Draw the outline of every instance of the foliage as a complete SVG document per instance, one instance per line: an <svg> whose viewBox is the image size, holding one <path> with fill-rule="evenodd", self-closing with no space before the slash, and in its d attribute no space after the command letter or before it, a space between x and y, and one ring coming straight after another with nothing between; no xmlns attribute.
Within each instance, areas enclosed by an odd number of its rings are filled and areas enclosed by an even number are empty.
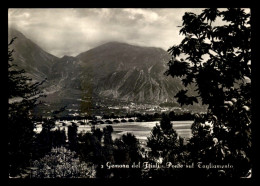
<svg viewBox="0 0 260 186"><path fill-rule="evenodd" d="M214 176L223 175L231 177L241 177L246 175L251 167L251 113L250 109L251 105L251 37L250 14L239 8L230 8L221 11L215 8L210 8L204 10L201 14L197 15L187 11L183 17L183 23L180 31L185 37L180 44L172 47L167 51L174 57L168 62L169 68L165 73L174 77L181 77L184 85L196 84L198 94L201 99L203 104L207 104L209 109L207 114L203 116L197 115L194 123L192 127L193 136L189 144L190 157L193 161L198 162L221 164L229 163L233 165L235 169L219 170L216 171L212 170L208 171L207 175ZM176 96L180 104L191 104L197 101L197 96L192 95L188 97L187 90L181 90ZM221 20L223 24L213 24L217 20ZM185 59L177 60L180 55L186 57Z"/></svg>
<svg viewBox="0 0 260 186"><path fill-rule="evenodd" d="M103 136L104 136L103 140L104 144L102 148L103 159L103 163L110 162L114 162L114 157L113 153L114 149L113 146L114 142L112 138L113 127L110 125L109 125L104 128L103 129Z"/></svg>
<svg viewBox="0 0 260 186"><path fill-rule="evenodd" d="M103 130L104 138L104 143L105 145L109 145L113 143L112 136L113 135L111 135L113 131L113 127L110 125L106 126Z"/></svg>
<svg viewBox="0 0 260 186"><path fill-rule="evenodd" d="M170 119L166 114L162 119L159 126L157 123L156 126L152 129L151 134L148 138L147 145L150 149L150 158L153 160L157 160L161 158L164 159L161 161L164 161L168 159L170 153L177 152L182 145L183 141L183 139L182 138L178 136L177 132L173 129Z"/></svg>
<svg viewBox="0 0 260 186"><path fill-rule="evenodd" d="M138 163L142 161L142 157L140 149L140 145L139 142L135 136L131 134L122 135L120 138L113 140L112 137L113 127L109 125L102 129L102 131L98 128L93 128L92 132L88 132L84 134L80 133L78 137L79 153L80 160L84 161L88 163L93 163L96 167L96 178L118 178L141 177L141 169L123 169L125 170L119 169L108 169L105 163L109 162L112 164L118 164L120 165L125 164L130 165L134 162Z"/></svg>
<svg viewBox="0 0 260 186"><path fill-rule="evenodd" d="M152 130L150 136L148 137L147 146L149 149L148 157L148 161L152 163L159 163L164 165L168 162L171 162L173 164L185 164L186 153L187 153L185 149L183 137L182 139L173 128L171 121L168 115L164 115L164 116L160 122L160 125L156 124L156 125ZM150 171L144 175L148 176L156 177L158 176L160 177L177 175L176 171L171 169L167 169L157 170L148 170Z"/></svg>
<svg viewBox="0 0 260 186"><path fill-rule="evenodd" d="M220 11L216 9L205 9L202 14L196 15L187 11L183 17L183 24L180 33L186 35L180 45L171 47L168 51L175 57L181 54L188 57L184 60L177 60L177 58L173 58L168 62L169 68L165 74L175 77L182 77L183 84L186 86L195 82L198 88L197 90L204 104L209 104L210 109L218 109L228 95L239 91L233 87L239 83L238 80L244 80L247 78L251 78L251 71L250 66L251 50L250 45L251 35L249 21L250 15L245 13L243 9L238 9L230 8L226 11ZM181 90L176 96L180 99L179 102L183 104L185 103L190 104L196 100L196 97L192 96L186 96L186 90ZM227 21L228 25L218 26L212 26L212 23L217 17L222 18L223 21ZM231 17L231 12L236 14Z"/></svg>
<svg viewBox="0 0 260 186"><path fill-rule="evenodd" d="M33 152L33 159L42 157L47 154L46 153L50 152L53 147L58 147L65 146L66 144L66 134L64 129L62 130L59 128L55 130L52 129L55 127L55 123L54 119L48 119L47 121L46 119L42 125L42 129L40 133L36 135Z"/></svg>
<svg viewBox="0 0 260 186"><path fill-rule="evenodd" d="M96 173L94 168L83 162L79 162L79 158L76 158L76 153L67 149L64 147L61 147L57 148L52 148L51 152L49 153L39 160L36 160L32 162L34 171L32 171L31 176L31 177L36 178L94 178Z"/></svg>
<svg viewBox="0 0 260 186"><path fill-rule="evenodd" d="M78 147L78 152L80 159L81 160L87 162L92 162L93 164L97 164L101 162L102 158L102 154L101 141L95 136L92 133L88 132L84 133L86 134L81 133L79 134L78 139L78 143L79 149Z"/></svg>
<svg viewBox="0 0 260 186"><path fill-rule="evenodd" d="M113 171L114 177L125 178L129 178L133 177L135 178L139 178L142 176L141 167L139 168L132 168L131 165L140 163L141 165L143 161L141 149L139 141L133 134L129 133L126 134L123 134L120 138L116 139L115 138L114 147L114 160L115 164L121 164L130 165L128 169L124 169L116 170Z"/></svg>
<svg viewBox="0 0 260 186"><path fill-rule="evenodd" d="M73 121L72 125L68 126L68 140L70 149L74 151L77 150L77 142L78 144L77 139L77 129L78 127Z"/></svg>
<svg viewBox="0 0 260 186"><path fill-rule="evenodd" d="M27 165L30 158L33 146L34 138L34 124L32 120L32 110L36 105L41 103L37 102L38 98L43 96L42 92L39 90L39 86L45 81L41 82L32 83L31 79L24 75L25 71L23 70L19 70L19 67L13 63L13 57L12 57L14 50L10 49L15 39L14 37L8 44L8 151L9 171L9 175L12 176L19 174L21 169Z"/></svg>

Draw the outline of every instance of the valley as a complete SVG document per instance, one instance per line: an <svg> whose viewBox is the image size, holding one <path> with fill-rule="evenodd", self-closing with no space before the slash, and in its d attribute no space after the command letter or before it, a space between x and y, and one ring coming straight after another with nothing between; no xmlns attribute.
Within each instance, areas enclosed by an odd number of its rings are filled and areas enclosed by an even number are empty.
<svg viewBox="0 0 260 186"><path fill-rule="evenodd" d="M64 56L60 58L54 56L45 51L39 46L15 29L9 28L9 38L17 37L14 43L14 63L17 64L17 68L24 69L27 75L35 82L39 82L46 79L46 81L41 88L46 97L39 99L44 103L37 106L34 110L34 115L50 117L52 112L66 106L63 115L101 115L114 113L120 115L138 113L147 114L169 112L173 110L184 112L203 112L207 108L199 103L191 106L181 107L177 102L175 96L178 91L184 87L181 83L181 79L171 77L164 75L170 56L167 52L160 48L135 46L126 43L114 42L109 42L102 45L79 54L75 57L71 56ZM188 89L192 94L196 94L193 84ZM164 103L170 103L174 107L160 107Z"/></svg>

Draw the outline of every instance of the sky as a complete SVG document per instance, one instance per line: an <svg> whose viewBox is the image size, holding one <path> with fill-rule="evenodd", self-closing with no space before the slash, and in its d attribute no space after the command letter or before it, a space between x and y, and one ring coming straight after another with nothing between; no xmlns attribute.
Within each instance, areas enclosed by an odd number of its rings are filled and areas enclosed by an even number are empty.
<svg viewBox="0 0 260 186"><path fill-rule="evenodd" d="M166 50L172 46L180 43L184 36L179 34L180 27L182 24L182 17L185 12L192 12L197 14L201 13L203 9L195 8L191 9L183 8L118 8L76 8L56 9L52 8L36 9L15 9L13 8L8 10L8 25L15 28L37 44L46 51L58 57L66 55L75 56L90 49L110 41L114 41L125 42L133 45L159 47Z"/></svg>

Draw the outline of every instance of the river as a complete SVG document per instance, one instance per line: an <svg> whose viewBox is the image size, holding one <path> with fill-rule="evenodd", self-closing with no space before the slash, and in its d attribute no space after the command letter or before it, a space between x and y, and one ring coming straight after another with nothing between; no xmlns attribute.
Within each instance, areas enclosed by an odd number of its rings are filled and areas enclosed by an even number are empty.
<svg viewBox="0 0 260 186"><path fill-rule="evenodd" d="M97 129L98 128L102 129L107 126L110 125L112 126L114 131L112 134L112 138L115 139L121 137L123 134L130 133L134 134L141 142L145 142L150 134L152 129L156 124L157 122L159 125L159 121L154 121L152 122L131 122L112 124L101 124L95 125ZM191 137L191 124L194 122L189 120L187 121L172 121L173 127L177 132L179 135L185 139L187 139ZM92 129L90 125L79 125L78 129L78 133L83 132L88 132ZM41 126L37 126L35 130L36 132L40 132L41 130ZM64 127L60 124L60 129L65 129L65 130L67 134L67 127L68 126ZM54 127L57 128L58 126Z"/></svg>

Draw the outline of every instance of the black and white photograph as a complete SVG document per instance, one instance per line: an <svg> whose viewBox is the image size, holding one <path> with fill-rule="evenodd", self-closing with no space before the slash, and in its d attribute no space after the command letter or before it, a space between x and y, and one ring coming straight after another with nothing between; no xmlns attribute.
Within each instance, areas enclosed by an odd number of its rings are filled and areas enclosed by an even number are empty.
<svg viewBox="0 0 260 186"><path fill-rule="evenodd" d="M8 8L8 123L7 130L8 152L8 180L77 179L140 179L217 178L252 179L254 174L253 163L252 117L251 70L251 8L224 8L219 8Z"/></svg>

